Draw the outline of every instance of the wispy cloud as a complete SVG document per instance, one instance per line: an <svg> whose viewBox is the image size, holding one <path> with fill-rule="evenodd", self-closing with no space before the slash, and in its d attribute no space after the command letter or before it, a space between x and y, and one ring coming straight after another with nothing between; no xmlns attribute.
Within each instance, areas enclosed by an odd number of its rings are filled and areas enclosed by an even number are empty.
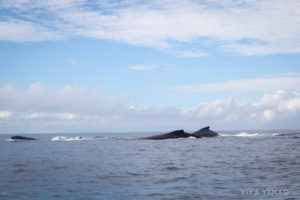
<svg viewBox="0 0 300 200"><path fill-rule="evenodd" d="M5 21L1 21L0 19L0 40L14 41L19 42L33 42L49 40L59 40L64 39L64 38L63 34L50 28L45 27L43 24L14 19L8 19Z"/></svg>
<svg viewBox="0 0 300 200"><path fill-rule="evenodd" d="M143 71L151 71L157 68L157 66L153 65L135 65L133 66L129 66L128 68L132 70Z"/></svg>
<svg viewBox="0 0 300 200"><path fill-rule="evenodd" d="M250 79L246 79L236 80L225 82L209 83L201 84L185 85L170 87L169 89L174 91L186 93L212 92L247 92L252 91L269 92L273 92L279 90L300 91L300 74L284 74L271 77L256 78Z"/></svg>
<svg viewBox="0 0 300 200"><path fill-rule="evenodd" d="M206 56L209 54L202 52L204 51L180 51L182 52L178 52L177 55L177 56L182 57L193 58Z"/></svg>
<svg viewBox="0 0 300 200"><path fill-rule="evenodd" d="M37 113L23 114L19 116L22 119L28 120L29 119L40 119L47 120L54 119L71 120L76 118L76 115L72 113L47 113L41 112L43 113Z"/></svg>
<svg viewBox="0 0 300 200"><path fill-rule="evenodd" d="M216 45L225 51L245 55L263 55L281 53L300 53L300 2L296 0L239 1L234 0L218 1L214 0L204 1L189 0L185 1L154 0L146 3L140 0L134 1L125 0L120 2L112 1L93 1L83 0L79 1L69 0L58 1L10 0L2 0L0 4L0 9L3 13L0 22L0 40L5 40L21 42L32 41L55 40L80 36L98 39L112 40L135 45L149 46L161 49L171 49L179 43L185 43L201 41L209 41L210 45ZM191 57L204 55L208 52L194 52L187 50L183 55ZM202 47L200 42L199 51Z"/></svg>
<svg viewBox="0 0 300 200"><path fill-rule="evenodd" d="M76 60L74 59L67 59L66 62L70 64L74 64L73 65L80 63Z"/></svg>

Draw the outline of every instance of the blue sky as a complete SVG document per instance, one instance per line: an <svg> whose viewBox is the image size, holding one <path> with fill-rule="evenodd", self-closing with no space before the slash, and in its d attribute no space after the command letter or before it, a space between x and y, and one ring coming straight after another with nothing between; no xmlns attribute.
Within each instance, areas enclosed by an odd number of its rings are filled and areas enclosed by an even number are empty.
<svg viewBox="0 0 300 200"><path fill-rule="evenodd" d="M218 129L254 129L299 128L300 106L300 4L298 0L281 1L232 0L220 1L209 0L163 1L152 1L148 3L141 1L91 1L57 0L51 1L11 0L1 0L0 5L0 122L1 132L117 131L122 130L131 131L164 130L180 128L193 129L208 125Z"/></svg>

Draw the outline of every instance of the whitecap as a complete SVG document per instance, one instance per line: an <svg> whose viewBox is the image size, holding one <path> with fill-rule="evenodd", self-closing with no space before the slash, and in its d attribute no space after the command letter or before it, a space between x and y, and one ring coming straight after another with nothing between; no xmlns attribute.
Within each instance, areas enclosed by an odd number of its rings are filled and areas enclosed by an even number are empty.
<svg viewBox="0 0 300 200"><path fill-rule="evenodd" d="M55 137L54 137L50 140L53 141L73 141L88 140L102 140L109 139L111 138L99 136L93 137L85 137L79 136L71 137L61 136L57 136Z"/></svg>
<svg viewBox="0 0 300 200"><path fill-rule="evenodd" d="M67 141L82 140L86 140L90 138L87 138L79 136L71 137L61 136L57 136L55 137L54 137L50 140L55 141Z"/></svg>
<svg viewBox="0 0 300 200"><path fill-rule="evenodd" d="M259 136L259 134L257 133L252 133L243 132L239 133L235 135L232 136L241 137L252 137Z"/></svg>
<svg viewBox="0 0 300 200"><path fill-rule="evenodd" d="M219 136L226 137L234 136L231 134L219 134Z"/></svg>
<svg viewBox="0 0 300 200"><path fill-rule="evenodd" d="M225 137L251 137L262 136L262 134L256 133L251 133L243 132L239 132L241 133L233 134L226 134L222 133L224 134L219 134L220 136Z"/></svg>

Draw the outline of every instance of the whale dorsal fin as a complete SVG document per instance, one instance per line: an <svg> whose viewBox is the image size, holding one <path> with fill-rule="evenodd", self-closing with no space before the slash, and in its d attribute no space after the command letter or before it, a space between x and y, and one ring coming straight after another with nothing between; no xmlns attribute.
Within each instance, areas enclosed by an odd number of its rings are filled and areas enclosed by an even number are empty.
<svg viewBox="0 0 300 200"><path fill-rule="evenodd" d="M210 128L210 126L206 126L208 127L205 127L199 130L209 130Z"/></svg>

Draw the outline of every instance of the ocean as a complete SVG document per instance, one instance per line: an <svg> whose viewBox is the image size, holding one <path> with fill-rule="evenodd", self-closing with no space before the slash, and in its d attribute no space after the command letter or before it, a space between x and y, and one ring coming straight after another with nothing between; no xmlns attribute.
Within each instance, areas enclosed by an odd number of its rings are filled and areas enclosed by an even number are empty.
<svg viewBox="0 0 300 200"><path fill-rule="evenodd" d="M150 140L140 140L139 137L152 135L155 133L117 133L81 134L26 134L22 135L39 139L32 141L13 142L8 139L13 135L0 135L0 200L19 199L30 200L39 199L43 200L54 199L73 199L142 200L146 199L155 200L169 199L174 200L206 199L210 200L217 199L223 200L240 199L279 199L292 200L300 199L300 131L244 131L223 131L217 138Z"/></svg>

